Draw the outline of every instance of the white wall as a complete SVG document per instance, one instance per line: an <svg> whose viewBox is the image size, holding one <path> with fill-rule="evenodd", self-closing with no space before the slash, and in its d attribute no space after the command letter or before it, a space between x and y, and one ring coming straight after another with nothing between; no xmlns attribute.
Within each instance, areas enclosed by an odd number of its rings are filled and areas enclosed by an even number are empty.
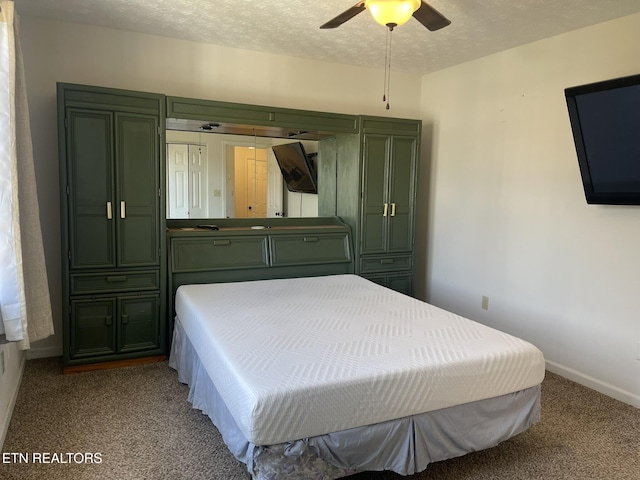
<svg viewBox="0 0 640 480"><path fill-rule="evenodd" d="M423 211L428 208L419 225L422 245L421 295L437 305L528 339L544 351L550 369L640 407L640 361L636 359L640 337L640 206L589 206L585 201L564 96L564 88L640 72L640 15L634 15L523 46L425 76L422 83L422 102L424 126L423 173L421 178ZM489 297L489 311L480 309L483 294Z"/></svg>
<svg viewBox="0 0 640 480"><path fill-rule="evenodd" d="M202 44L154 36L27 17L21 17L21 35L34 144L34 157L40 202L45 251L54 315L56 335L33 345L29 357L60 355L62 351L60 240L56 99L56 82L66 82L154 92L179 96L342 113L419 118L420 106L415 100L421 90L419 76L394 73L393 105L390 112L386 111L380 97L384 71L307 60Z"/></svg>

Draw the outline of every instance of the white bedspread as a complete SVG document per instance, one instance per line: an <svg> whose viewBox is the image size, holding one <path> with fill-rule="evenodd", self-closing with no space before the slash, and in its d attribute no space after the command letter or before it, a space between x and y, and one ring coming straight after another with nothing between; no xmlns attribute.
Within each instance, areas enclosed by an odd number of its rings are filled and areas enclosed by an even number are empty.
<svg viewBox="0 0 640 480"><path fill-rule="evenodd" d="M256 445L274 444L375 423L514 392L539 384L544 378L544 357L537 348L522 340L380 286L354 275L332 276L218 284L180 286L176 295L177 316L206 370L245 437Z"/></svg>

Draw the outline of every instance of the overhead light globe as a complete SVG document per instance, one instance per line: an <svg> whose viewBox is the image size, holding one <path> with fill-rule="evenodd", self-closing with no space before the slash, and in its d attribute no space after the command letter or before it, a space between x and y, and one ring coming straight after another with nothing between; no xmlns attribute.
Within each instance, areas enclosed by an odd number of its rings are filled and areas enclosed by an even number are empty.
<svg viewBox="0 0 640 480"><path fill-rule="evenodd" d="M391 28L402 25L410 19L412 15L421 5L421 0L365 0L365 6L371 13L374 19L380 24Z"/></svg>

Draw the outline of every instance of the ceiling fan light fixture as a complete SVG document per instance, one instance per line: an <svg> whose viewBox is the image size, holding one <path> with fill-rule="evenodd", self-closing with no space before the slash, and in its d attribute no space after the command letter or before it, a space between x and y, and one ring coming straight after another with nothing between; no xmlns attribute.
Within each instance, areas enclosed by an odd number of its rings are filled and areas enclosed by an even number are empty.
<svg viewBox="0 0 640 480"><path fill-rule="evenodd" d="M365 6L370 12L374 19L380 24L391 28L402 25L408 21L421 4L421 0L365 0Z"/></svg>

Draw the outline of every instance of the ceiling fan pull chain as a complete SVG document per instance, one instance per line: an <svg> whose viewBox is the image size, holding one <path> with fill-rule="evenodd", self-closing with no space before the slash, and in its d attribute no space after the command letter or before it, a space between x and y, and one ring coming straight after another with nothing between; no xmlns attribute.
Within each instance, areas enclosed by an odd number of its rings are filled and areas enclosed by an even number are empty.
<svg viewBox="0 0 640 480"><path fill-rule="evenodd" d="M384 102L386 99L386 110L390 109L389 99L390 101L390 88L391 66L391 42L393 27L389 25L388 36L388 40L387 49L388 53L386 61L387 63L385 67L385 83L386 93L383 98Z"/></svg>
<svg viewBox="0 0 640 480"><path fill-rule="evenodd" d="M385 50L384 69L385 67L384 74L384 86L382 102L386 102L387 98L387 67L389 60L389 38L390 32L387 32L385 39Z"/></svg>

